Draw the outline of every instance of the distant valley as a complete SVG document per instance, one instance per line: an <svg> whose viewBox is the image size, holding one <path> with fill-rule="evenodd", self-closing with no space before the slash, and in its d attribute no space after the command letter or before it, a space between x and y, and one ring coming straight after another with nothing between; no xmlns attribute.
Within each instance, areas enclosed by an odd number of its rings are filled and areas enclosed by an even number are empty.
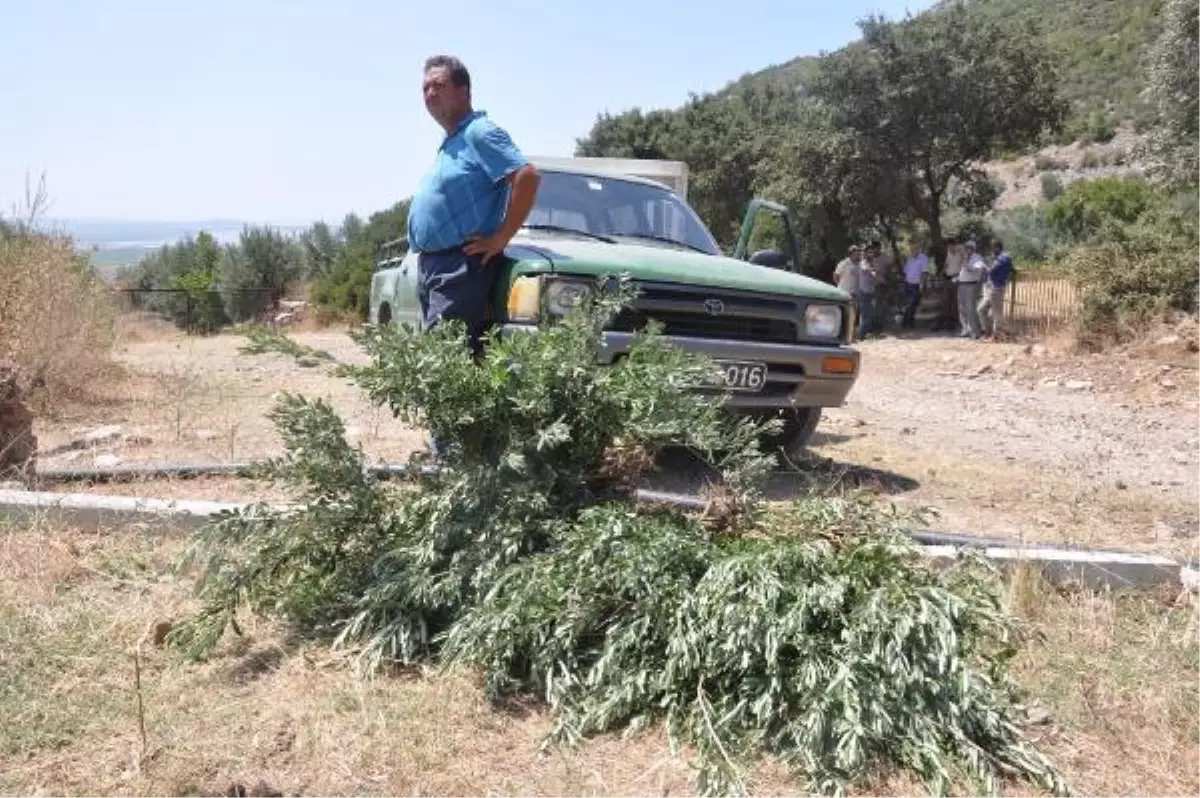
<svg viewBox="0 0 1200 798"><path fill-rule="evenodd" d="M224 218L171 221L147 220L73 219L43 219L42 225L52 231L71 236L79 250L93 253L91 258L105 279L111 278L123 266L134 264L149 252L188 237L197 235L202 230L209 232L221 244L236 243L245 226L270 226L286 234L297 235L309 227L303 224L276 224Z"/></svg>

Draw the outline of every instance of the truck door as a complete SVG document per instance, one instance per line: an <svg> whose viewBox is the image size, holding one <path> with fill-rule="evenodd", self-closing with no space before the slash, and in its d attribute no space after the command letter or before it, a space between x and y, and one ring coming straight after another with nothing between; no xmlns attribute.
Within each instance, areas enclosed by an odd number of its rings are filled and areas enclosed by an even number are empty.
<svg viewBox="0 0 1200 798"><path fill-rule="evenodd" d="M417 265L418 255L410 251L404 257L398 269L399 273L395 282L393 316L397 323L409 323L415 328L419 327L420 321L420 311L417 287L418 273Z"/></svg>

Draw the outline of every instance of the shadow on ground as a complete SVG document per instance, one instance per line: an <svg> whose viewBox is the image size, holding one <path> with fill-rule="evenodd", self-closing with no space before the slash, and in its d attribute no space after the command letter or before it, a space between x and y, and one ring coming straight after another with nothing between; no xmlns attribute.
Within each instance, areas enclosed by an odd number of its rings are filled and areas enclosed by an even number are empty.
<svg viewBox="0 0 1200 798"><path fill-rule="evenodd" d="M891 495L912 491L920 487L920 483L913 478L887 470L815 456L789 465L783 465L769 477L763 489L765 497L772 501L787 501L811 496L860 491ZM670 449L661 453L656 462L656 471L644 477L638 486L644 489L689 495L701 495L708 486L720 483L720 475L691 452L681 449Z"/></svg>

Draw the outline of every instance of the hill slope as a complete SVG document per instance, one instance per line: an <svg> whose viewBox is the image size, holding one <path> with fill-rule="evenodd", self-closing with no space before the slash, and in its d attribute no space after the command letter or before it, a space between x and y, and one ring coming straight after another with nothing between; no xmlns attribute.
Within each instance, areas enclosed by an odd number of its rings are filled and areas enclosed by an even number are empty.
<svg viewBox="0 0 1200 798"><path fill-rule="evenodd" d="M1155 115L1140 96L1145 82L1147 53L1158 32L1163 0L971 0L970 5L979 13L1015 29L1033 23L1049 48L1059 59L1062 94L1071 102L1071 115L1064 138L1105 137L1098 128L1113 128L1122 120L1135 120L1140 128L1152 122ZM802 85L817 67L817 57L804 56L738 78L719 94L752 84ZM924 13L937 14L944 2Z"/></svg>

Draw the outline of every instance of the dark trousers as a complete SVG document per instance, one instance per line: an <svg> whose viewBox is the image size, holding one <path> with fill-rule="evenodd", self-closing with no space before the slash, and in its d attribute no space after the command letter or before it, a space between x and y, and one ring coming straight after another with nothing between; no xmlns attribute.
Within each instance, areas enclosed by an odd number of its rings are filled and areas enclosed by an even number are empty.
<svg viewBox="0 0 1200 798"><path fill-rule="evenodd" d="M489 322L489 307L500 258L495 258L485 266L477 256L466 255L460 247L443 251L420 253L418 265L418 296L423 330L433 329L441 320L459 320L466 324L471 348L477 357L483 352L481 339Z"/></svg>
<svg viewBox="0 0 1200 798"><path fill-rule="evenodd" d="M914 284L906 282L904 286L904 310L901 327L906 328L911 328L915 326L915 315L919 305L921 296L920 284Z"/></svg>
<svg viewBox="0 0 1200 798"><path fill-rule="evenodd" d="M859 322L858 329L858 337L861 339L877 329L876 308L876 294L860 292L857 294L858 318Z"/></svg>

